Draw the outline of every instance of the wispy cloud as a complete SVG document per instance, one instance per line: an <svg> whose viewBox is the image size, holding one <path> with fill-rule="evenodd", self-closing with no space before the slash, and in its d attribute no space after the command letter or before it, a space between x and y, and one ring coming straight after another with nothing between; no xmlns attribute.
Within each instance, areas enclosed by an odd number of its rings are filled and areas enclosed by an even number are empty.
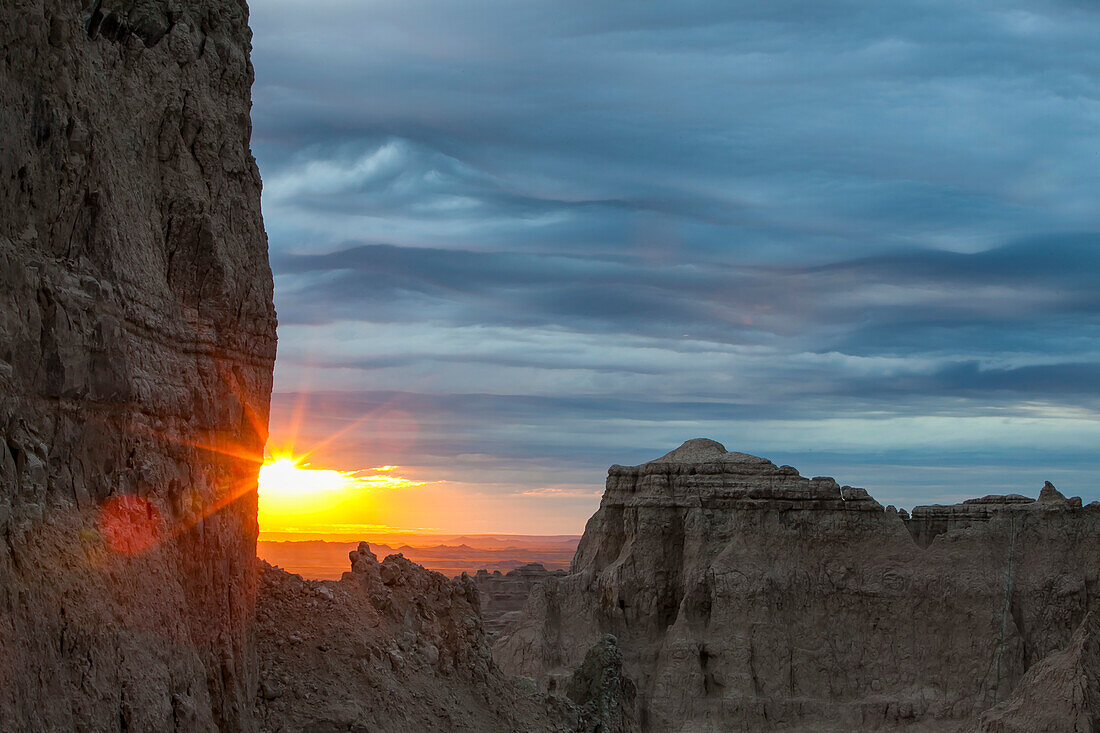
<svg viewBox="0 0 1100 733"><path fill-rule="evenodd" d="M416 430L386 445L457 482L479 478L497 494L599 483L602 466L660 455L681 439L706 434L813 470L871 476L880 495L948 495L939 466L954 465L967 480L1026 489L1034 477L1017 460L1022 455L1096 494L1092 453L1074 435L1092 436L1100 405L1100 207L1098 10L1089 3L966 3L809 1L640 3L479 0L457 4L428 0L320 1L305 15L285 0L252 2L255 33L255 147L265 179L265 202L281 325L276 391L339 390L341 399L316 398L335 414L348 415L388 394L416 419ZM343 450L394 463L366 422L345 435ZM577 495L577 526L595 502ZM873 466L910 465L904 478Z"/></svg>

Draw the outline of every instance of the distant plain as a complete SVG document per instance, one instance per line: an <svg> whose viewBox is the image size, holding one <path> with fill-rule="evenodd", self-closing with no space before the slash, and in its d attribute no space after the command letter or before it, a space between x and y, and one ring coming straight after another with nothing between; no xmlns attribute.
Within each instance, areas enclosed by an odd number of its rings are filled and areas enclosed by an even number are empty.
<svg viewBox="0 0 1100 733"><path fill-rule="evenodd" d="M365 538L380 560L391 554L400 553L410 560L450 577L466 572L472 574L481 569L505 572L528 563L540 563L550 570L568 568L581 537L574 535L520 535L468 534L462 535L395 533ZM311 579L339 579L349 568L348 553L358 547L358 542L332 542L319 540L291 541L260 540L257 545L257 555L271 564Z"/></svg>

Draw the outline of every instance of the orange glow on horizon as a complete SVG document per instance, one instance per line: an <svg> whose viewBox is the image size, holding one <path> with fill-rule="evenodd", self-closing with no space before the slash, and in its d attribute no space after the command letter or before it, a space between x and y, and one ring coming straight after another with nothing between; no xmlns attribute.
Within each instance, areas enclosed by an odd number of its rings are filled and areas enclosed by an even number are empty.
<svg viewBox="0 0 1100 733"><path fill-rule="evenodd" d="M395 474L398 466L384 466L352 471L313 467L307 461L309 454L294 456L292 452L286 451L269 456L260 468L258 483L259 505L258 518L261 535L311 533L347 524L349 516L361 517L376 514L381 509L380 492L424 486L424 482L414 481Z"/></svg>

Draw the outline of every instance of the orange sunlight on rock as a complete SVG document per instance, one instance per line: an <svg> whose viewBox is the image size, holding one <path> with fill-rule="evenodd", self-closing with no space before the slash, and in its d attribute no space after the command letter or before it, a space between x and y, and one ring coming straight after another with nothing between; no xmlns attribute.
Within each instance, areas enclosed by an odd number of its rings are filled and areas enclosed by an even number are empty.
<svg viewBox="0 0 1100 733"><path fill-rule="evenodd" d="M312 467L306 460L308 455L294 457L290 452L269 456L260 468L258 485L259 501L258 519L261 538L270 533L286 534L311 533L346 523L350 514L361 516L370 514L378 508L380 491L417 487L425 484L393 474L400 467L388 466L352 471Z"/></svg>

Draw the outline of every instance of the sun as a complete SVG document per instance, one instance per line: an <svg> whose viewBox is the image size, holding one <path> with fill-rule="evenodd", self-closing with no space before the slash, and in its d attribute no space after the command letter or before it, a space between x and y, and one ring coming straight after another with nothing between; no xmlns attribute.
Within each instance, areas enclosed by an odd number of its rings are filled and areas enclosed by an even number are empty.
<svg viewBox="0 0 1100 733"><path fill-rule="evenodd" d="M344 523L349 515L361 516L377 510L380 490L418 487L424 484L395 474L398 466L382 466L352 471L313 467L307 460L310 454L295 456L290 451L269 456L260 468L258 480L259 509L258 518L261 533L301 531L305 528Z"/></svg>
<svg viewBox="0 0 1100 733"><path fill-rule="evenodd" d="M305 463L305 457L280 456L269 459L260 467L258 483L261 495L273 499L302 499L326 492L337 492L352 488L357 484L356 472L311 468L309 463Z"/></svg>

